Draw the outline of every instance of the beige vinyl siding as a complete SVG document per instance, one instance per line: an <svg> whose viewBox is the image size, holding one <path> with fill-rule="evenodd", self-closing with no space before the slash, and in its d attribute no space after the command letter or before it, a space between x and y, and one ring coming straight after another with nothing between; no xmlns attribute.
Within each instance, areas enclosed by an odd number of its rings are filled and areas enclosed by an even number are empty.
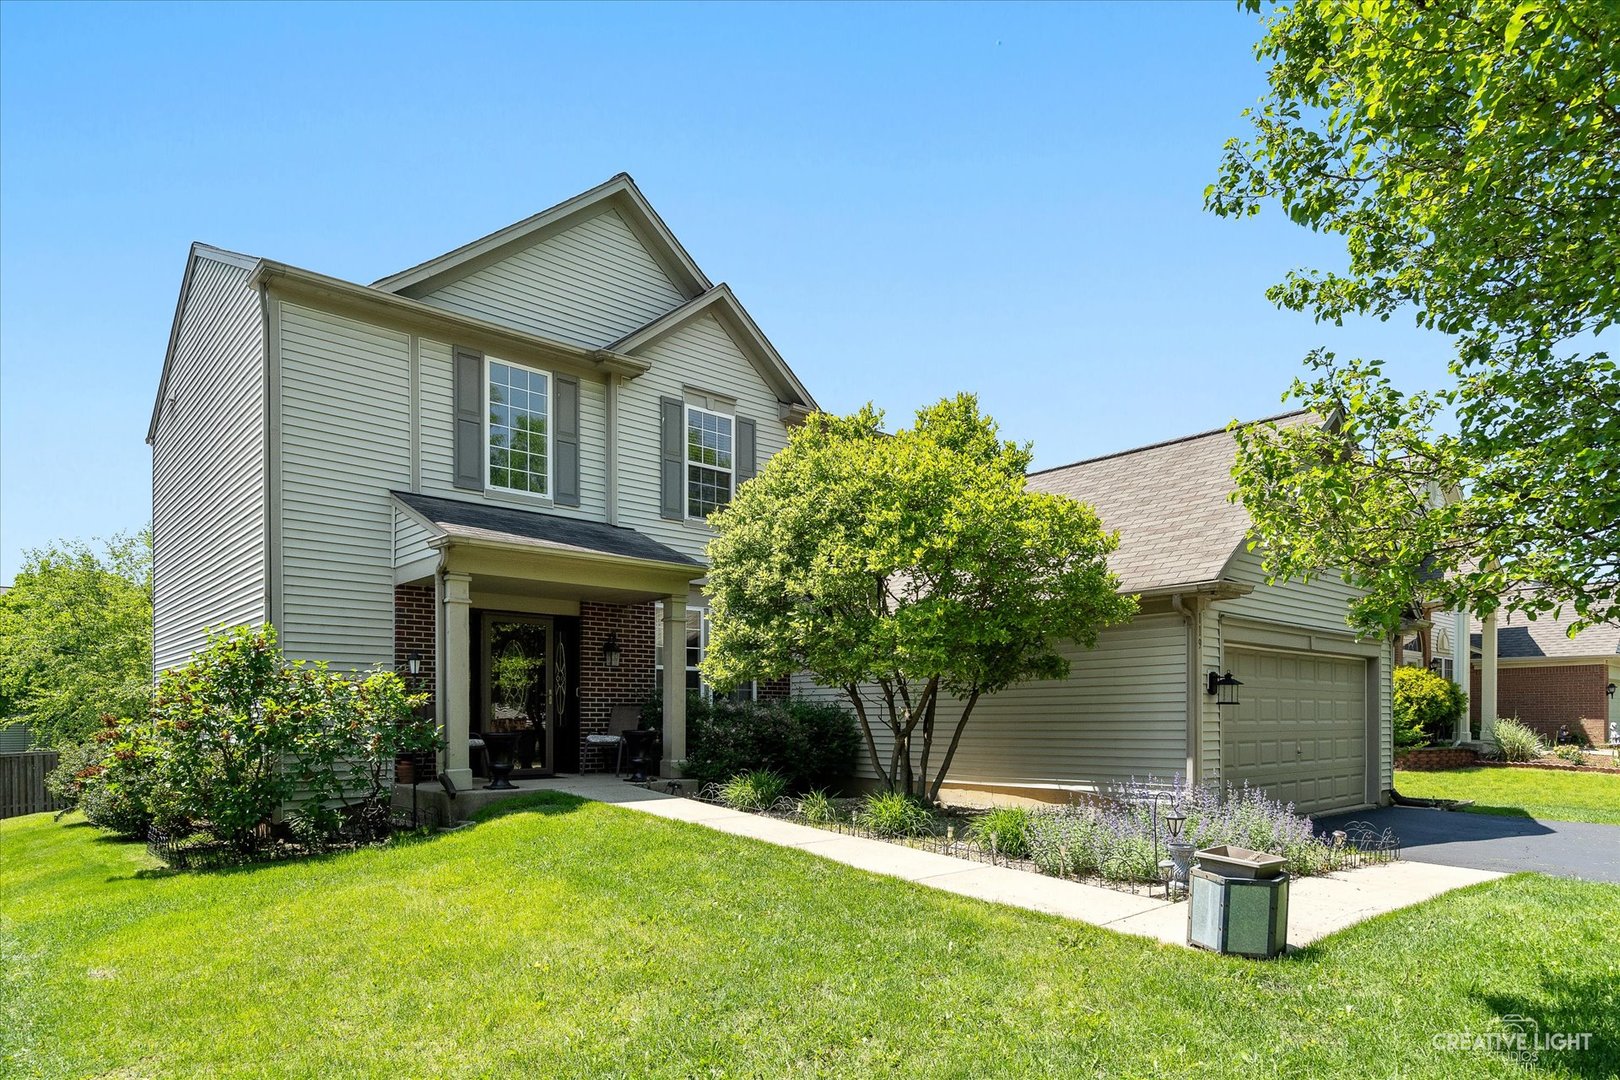
<svg viewBox="0 0 1620 1080"><path fill-rule="evenodd" d="M1133 777L1167 779L1185 771L1187 654L1186 622L1179 616L1151 615L1104 631L1094 651L1071 644L1064 650L1072 665L1068 679L1028 681L980 701L970 718L947 780L958 785L1022 785L1045 788L1091 789ZM937 768L960 706L942 706L931 768ZM803 676L794 679L794 691L848 706L847 696L832 689L816 687ZM886 769L891 743L881 725L874 733ZM874 775L863 753L860 776Z"/></svg>
<svg viewBox="0 0 1620 1080"><path fill-rule="evenodd" d="M711 531L703 522L666 519L660 516L659 462L660 458L660 398L684 398L690 393L715 395L735 401L735 415L756 421L756 462L758 467L787 444L787 429L778 416L778 400L764 378L713 314L703 314L637 353L653 365L649 373L625 382L620 393L619 425L620 439L619 523L651 536L684 553L701 559Z"/></svg>
<svg viewBox="0 0 1620 1080"><path fill-rule="evenodd" d="M611 208L420 297L426 303L581 345L605 346L675 308L689 298L679 291L616 211Z"/></svg>
<svg viewBox="0 0 1620 1080"><path fill-rule="evenodd" d="M422 337L418 342L420 410L421 492L455 499L477 497L474 492L454 487L452 345ZM491 497L507 505L599 521L608 521L607 493L608 477L607 383L604 378L581 374L579 380L580 432L580 506L558 506L549 500L516 493L497 493Z"/></svg>
<svg viewBox="0 0 1620 1080"><path fill-rule="evenodd" d="M407 334L283 302L280 307L281 637L289 656L328 660L341 669L393 662L393 552L394 508L388 491L410 486L410 352Z"/></svg>
<svg viewBox="0 0 1620 1080"><path fill-rule="evenodd" d="M1241 550L1229 564L1227 576L1255 587L1250 595L1214 603L1203 616L1200 645L1204 671L1227 669L1224 653L1228 633L1223 630L1223 621L1233 619L1276 625L1281 630L1294 630L1328 636L1338 641L1352 641L1352 631L1346 620L1350 602L1360 594L1344 583L1330 571L1308 583L1295 580L1266 585L1258 554ZM1392 786L1391 673L1392 653L1388 639L1364 643L1378 647L1376 681L1377 686L1379 791ZM1201 729L1201 754L1206 777L1219 775L1222 738L1219 708L1204 694Z"/></svg>
<svg viewBox="0 0 1620 1080"><path fill-rule="evenodd" d="M154 660L159 670L179 664L205 643L206 628L260 623L266 618L265 433L263 317L258 295L248 284L248 269L198 254L181 318L159 422L153 435L153 540Z"/></svg>
<svg viewBox="0 0 1620 1080"><path fill-rule="evenodd" d="M433 554L428 542L433 536L414 517L396 507L394 529L394 565L400 566Z"/></svg>

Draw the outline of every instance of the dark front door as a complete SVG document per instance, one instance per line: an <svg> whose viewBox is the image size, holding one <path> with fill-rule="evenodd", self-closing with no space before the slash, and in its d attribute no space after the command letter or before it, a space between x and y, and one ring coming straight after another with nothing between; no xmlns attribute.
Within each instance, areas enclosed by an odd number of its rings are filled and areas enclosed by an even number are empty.
<svg viewBox="0 0 1620 1080"><path fill-rule="evenodd" d="M514 614L485 613L481 621L480 656L481 689L480 730L500 737L503 752L510 746L520 773L545 774L556 772L557 708L560 684L552 620L546 617Z"/></svg>

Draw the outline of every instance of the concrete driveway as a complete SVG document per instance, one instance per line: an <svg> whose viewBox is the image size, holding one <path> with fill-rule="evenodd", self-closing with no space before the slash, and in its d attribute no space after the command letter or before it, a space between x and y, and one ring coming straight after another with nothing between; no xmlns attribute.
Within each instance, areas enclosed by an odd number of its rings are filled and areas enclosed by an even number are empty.
<svg viewBox="0 0 1620 1080"><path fill-rule="evenodd" d="M1620 826L1552 821L1403 807L1393 807L1316 819L1318 831L1326 834L1350 821L1366 821L1378 829L1390 828L1401 841L1402 859L1501 872L1536 871L1552 875L1620 883Z"/></svg>

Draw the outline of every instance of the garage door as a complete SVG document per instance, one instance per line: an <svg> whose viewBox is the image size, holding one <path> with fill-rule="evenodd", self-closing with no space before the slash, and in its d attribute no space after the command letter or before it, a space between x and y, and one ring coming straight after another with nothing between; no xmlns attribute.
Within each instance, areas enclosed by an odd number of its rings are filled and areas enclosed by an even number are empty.
<svg viewBox="0 0 1620 1080"><path fill-rule="evenodd" d="M1366 735L1366 661L1317 654L1228 649L1233 674L1242 682L1239 705L1222 708L1223 774L1230 781L1264 788L1275 800L1294 803L1301 812L1314 813L1365 805Z"/></svg>

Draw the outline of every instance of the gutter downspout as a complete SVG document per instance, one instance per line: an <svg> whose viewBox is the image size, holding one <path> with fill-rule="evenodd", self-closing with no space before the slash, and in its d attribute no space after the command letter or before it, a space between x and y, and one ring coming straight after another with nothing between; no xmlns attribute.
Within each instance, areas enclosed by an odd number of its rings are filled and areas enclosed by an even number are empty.
<svg viewBox="0 0 1620 1080"><path fill-rule="evenodd" d="M1201 759L1201 699L1198 661L1200 630L1199 612L1196 597L1190 606L1184 602L1183 596L1180 592L1171 594L1171 608L1187 621L1187 677L1186 694L1187 730L1185 779L1189 789L1199 782L1199 763Z"/></svg>

